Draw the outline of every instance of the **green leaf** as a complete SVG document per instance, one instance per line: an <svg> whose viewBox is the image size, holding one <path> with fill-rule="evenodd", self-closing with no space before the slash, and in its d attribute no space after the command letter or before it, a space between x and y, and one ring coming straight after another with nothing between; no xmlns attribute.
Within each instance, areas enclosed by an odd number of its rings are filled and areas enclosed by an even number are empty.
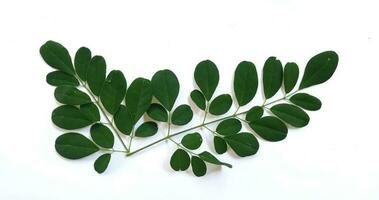
<svg viewBox="0 0 379 200"><path fill-rule="evenodd" d="M132 119L134 118L127 108L123 105L122 104L117 112L116 112L114 116L114 120L115 124L119 131L121 131L123 134L130 135L131 132L135 124L134 120Z"/></svg>
<svg viewBox="0 0 379 200"><path fill-rule="evenodd" d="M100 121L100 114L97 106L93 103L88 103L86 104L80 105L80 109L81 113L89 119L93 121L93 122Z"/></svg>
<svg viewBox="0 0 379 200"><path fill-rule="evenodd" d="M107 168L109 164L111 158L111 154L107 153L105 154L104 154L97 158L94 164L94 167L95 171L99 173L100 174L104 172Z"/></svg>
<svg viewBox="0 0 379 200"><path fill-rule="evenodd" d="M152 136L156 134L158 130L158 127L156 123L151 121L147 121L149 122L145 122L138 127L135 132L135 136L138 137L148 137Z"/></svg>
<svg viewBox="0 0 379 200"><path fill-rule="evenodd" d="M303 89L311 86L323 83L331 78L331 77L335 71L338 64L339 59L337 54L333 51L326 51L316 55L309 60L306 66L302 80L299 89Z"/></svg>
<svg viewBox="0 0 379 200"><path fill-rule="evenodd" d="M202 110L205 110L206 108L206 101L204 95L198 90L193 90L190 95L192 100L197 106L199 108Z"/></svg>
<svg viewBox="0 0 379 200"><path fill-rule="evenodd" d="M99 149L93 142L84 136L78 133L70 132L71 133L66 133L58 137L55 142L55 148L57 152L57 153L66 158L71 159L79 159L85 157L94 153L98 151Z"/></svg>
<svg viewBox="0 0 379 200"><path fill-rule="evenodd" d="M293 103L303 108L304 109L312 111L315 111L320 109L322 105L321 101L317 98L311 95L304 93L300 93L293 95L289 100Z"/></svg>
<svg viewBox="0 0 379 200"><path fill-rule="evenodd" d="M109 149L113 147L114 143L114 137L112 131L106 126L102 124L98 123L97 123L93 125L92 124L90 131L91 137L96 144L104 148L108 148Z"/></svg>
<svg viewBox="0 0 379 200"><path fill-rule="evenodd" d="M246 114L246 115L245 119L250 122L256 121L256 120L260 119L263 115L264 111L262 107L260 106L255 106L251 108Z"/></svg>
<svg viewBox="0 0 379 200"><path fill-rule="evenodd" d="M195 176L200 177L205 175L206 174L207 168L205 162L203 160L196 156L192 156L191 161L192 170L195 175Z"/></svg>
<svg viewBox="0 0 379 200"><path fill-rule="evenodd" d="M309 122L309 116L300 108L294 105L288 104L282 103L284 104L278 104L274 106L270 109L275 115L287 123L295 127L302 127L306 126Z"/></svg>
<svg viewBox="0 0 379 200"><path fill-rule="evenodd" d="M200 147L202 143L203 140L200 134L196 132L194 133L188 134L183 137L181 141L181 144L188 149L194 150Z"/></svg>
<svg viewBox="0 0 379 200"><path fill-rule="evenodd" d="M42 45L40 49L40 53L42 57L47 64L52 67L68 74L74 75L75 73L71 59L69 53L65 47L58 43L53 41L48 41L43 45Z"/></svg>
<svg viewBox="0 0 379 200"><path fill-rule="evenodd" d="M170 162L171 168L175 170L176 171L184 171L189 168L190 162L190 158L187 152L182 149L177 149L173 154L171 157Z"/></svg>
<svg viewBox="0 0 379 200"><path fill-rule="evenodd" d="M171 111L178 95L180 86L177 78L175 74L171 71L167 69L165 70L161 70L155 73L153 77L152 78L151 85L152 83L153 94L164 107L169 111Z"/></svg>
<svg viewBox="0 0 379 200"><path fill-rule="evenodd" d="M235 134L239 132L241 130L242 126L241 122L238 119L232 118L228 119L227 119L218 124L217 129L216 127L216 132L220 134L225 136Z"/></svg>
<svg viewBox="0 0 379 200"><path fill-rule="evenodd" d="M284 86L285 92L288 93L294 88L297 82L299 75L299 69L297 64L292 62L290 62L286 64L284 68L284 78L283 76Z"/></svg>
<svg viewBox="0 0 379 200"><path fill-rule="evenodd" d="M215 149L218 154L222 154L226 152L227 150L227 146L226 142L223 138L216 136L214 138L214 145Z"/></svg>
<svg viewBox="0 0 379 200"><path fill-rule="evenodd" d="M281 62L274 57L269 57L266 61L264 65L263 72L263 83L265 98L268 99L275 95L280 88L282 84L283 78L283 71Z"/></svg>
<svg viewBox="0 0 379 200"><path fill-rule="evenodd" d="M59 71L54 71L47 74L46 78L46 82L51 85L54 86L60 86L64 85L75 86L79 86L79 83L77 79L73 76L63 72Z"/></svg>
<svg viewBox="0 0 379 200"><path fill-rule="evenodd" d="M209 112L214 115L221 115L227 113L230 108L232 104L232 99L230 95L228 94L224 94L217 96L211 103L209 108Z"/></svg>
<svg viewBox="0 0 379 200"><path fill-rule="evenodd" d="M195 69L194 75L195 81L207 100L209 101L212 97L218 84L219 80L219 74L218 70L216 66L212 61L208 60L204 60L197 65Z"/></svg>
<svg viewBox="0 0 379 200"><path fill-rule="evenodd" d="M79 48L75 55L74 63L76 72L79 77L84 81L88 80L87 79L87 69L89 64L91 60L91 52L88 48L84 47L80 47L82 48Z"/></svg>
<svg viewBox="0 0 379 200"><path fill-rule="evenodd" d="M85 127L90 125L96 122L92 119L90 119L77 108L77 107L69 105L64 105L55 109L52 113L52 119L53 123L59 127L64 129L71 130Z"/></svg>
<svg viewBox="0 0 379 200"><path fill-rule="evenodd" d="M98 97L100 93L103 85L105 81L106 73L106 64L105 59L101 56L94 56L91 60L88 66L87 71L87 82L89 87L93 93Z"/></svg>
<svg viewBox="0 0 379 200"><path fill-rule="evenodd" d="M225 137L224 138L227 143L233 150L238 156L243 157L253 155L257 152L259 148L259 144L256 138L251 133L243 132L238 134L232 135Z"/></svg>
<svg viewBox="0 0 379 200"><path fill-rule="evenodd" d="M205 151L203 151L203 152L199 154L199 157L204 161L212 164L219 165L223 165L227 167L232 168L232 165L231 164L219 161L218 159L209 152Z"/></svg>
<svg viewBox="0 0 379 200"><path fill-rule="evenodd" d="M234 92L239 105L239 106L243 106L249 103L254 97L256 93L258 85L258 81L257 72L255 66L252 62L244 61L240 63L239 63L235 71L234 78Z"/></svg>
<svg viewBox="0 0 379 200"><path fill-rule="evenodd" d="M134 121L137 122L149 108L151 103L152 97L152 90L150 81L146 79L142 78L136 78L131 84L127 91L126 96L126 105L128 108L133 117Z"/></svg>
<svg viewBox="0 0 379 200"><path fill-rule="evenodd" d="M108 75L105 82L104 82L100 95L100 99L104 107L109 113L113 115L119 108L123 99L125 98L127 84L124 76L122 72L118 70L112 70Z"/></svg>
<svg viewBox="0 0 379 200"><path fill-rule="evenodd" d="M281 121L275 117L270 116L266 116L249 124L252 129L261 137L266 140L274 142L275 141L280 141L286 138L288 130L287 129L286 125Z"/></svg>
<svg viewBox="0 0 379 200"><path fill-rule="evenodd" d="M79 90L76 87L65 85L61 86L58 86L55 90L54 95L57 101L63 104L72 105L79 105L84 104L92 102L91 101L90 97L85 93Z"/></svg>
<svg viewBox="0 0 379 200"><path fill-rule="evenodd" d="M193 114L191 107L185 104L178 106L174 111L172 115L171 120L174 125L184 125L188 123L192 120Z"/></svg>
<svg viewBox="0 0 379 200"><path fill-rule="evenodd" d="M155 103L152 103L147 111L148 116L157 121L166 122L168 121L168 116L167 112L163 106L159 104Z"/></svg>

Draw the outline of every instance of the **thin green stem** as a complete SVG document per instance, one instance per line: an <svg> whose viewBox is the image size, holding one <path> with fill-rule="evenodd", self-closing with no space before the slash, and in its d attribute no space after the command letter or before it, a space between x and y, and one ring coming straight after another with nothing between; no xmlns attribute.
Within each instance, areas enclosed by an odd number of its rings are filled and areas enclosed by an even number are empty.
<svg viewBox="0 0 379 200"><path fill-rule="evenodd" d="M171 138L167 139L169 140L177 145L177 146L185 151L190 154L193 155L197 156L198 154L195 153L186 148L181 144L177 142Z"/></svg>
<svg viewBox="0 0 379 200"><path fill-rule="evenodd" d="M130 138L128 146L129 152L131 150L131 146L133 138L134 138L134 133L135 135L134 130L134 126L133 126L130 136Z"/></svg>

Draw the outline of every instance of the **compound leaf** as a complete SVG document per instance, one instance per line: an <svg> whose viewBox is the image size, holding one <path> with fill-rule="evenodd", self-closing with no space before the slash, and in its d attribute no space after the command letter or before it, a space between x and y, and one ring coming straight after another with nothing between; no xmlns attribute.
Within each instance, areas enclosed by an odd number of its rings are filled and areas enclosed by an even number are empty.
<svg viewBox="0 0 379 200"><path fill-rule="evenodd" d="M196 132L194 133L188 134L183 137L181 141L181 144L188 149L194 150L200 147L202 143L203 140L200 134Z"/></svg>
<svg viewBox="0 0 379 200"><path fill-rule="evenodd" d="M79 86L79 83L77 79L73 76L69 74L65 73L61 71L54 71L47 74L46 78L46 82L51 85L54 86L60 86L64 85L75 86Z"/></svg>
<svg viewBox="0 0 379 200"><path fill-rule="evenodd" d="M209 112L214 115L221 115L227 113L230 108L232 104L232 99L230 95L228 94L223 94L218 96L217 96L211 103L209 107Z"/></svg>
<svg viewBox="0 0 379 200"><path fill-rule="evenodd" d="M75 72L69 53L65 47L58 43L53 41L48 41L43 45L42 45L40 49L40 53L45 62L50 66L61 71L71 75L75 75Z"/></svg>
<svg viewBox="0 0 379 200"><path fill-rule="evenodd" d="M152 136L156 134L158 130L158 127L156 123L151 121L150 121L142 123L136 130L135 133L136 138L137 137L148 137Z"/></svg>
<svg viewBox="0 0 379 200"><path fill-rule="evenodd" d="M274 106L270 109L272 113L273 113L278 117L287 123L295 127L302 127L306 126L309 122L309 116L300 108L294 105L288 104L282 103L284 104L278 104Z"/></svg>
<svg viewBox="0 0 379 200"><path fill-rule="evenodd" d="M131 84L127 91L125 101L128 108L133 117L133 118L136 123L149 108L151 103L152 97L152 90L150 81L146 79L142 78L136 78Z"/></svg>
<svg viewBox="0 0 379 200"><path fill-rule="evenodd" d="M177 149L173 154L171 157L170 162L171 168L175 170L176 171L184 171L189 168L190 162L190 158L187 152L182 149Z"/></svg>
<svg viewBox="0 0 379 200"><path fill-rule="evenodd" d="M105 81L106 75L106 64L105 59L101 56L94 56L91 60L87 68L87 82L90 89L97 97L101 92L102 87Z"/></svg>
<svg viewBox="0 0 379 200"><path fill-rule="evenodd" d="M79 159L85 157L94 153L98 151L99 149L93 142L84 136L78 133L70 132L71 133L66 133L58 137L55 142L55 148L58 153L59 154L64 157L70 159Z"/></svg>
<svg viewBox="0 0 379 200"><path fill-rule="evenodd" d="M80 79L81 79L84 81L86 81L87 77L87 69L89 64L91 60L91 52L88 48L84 47L82 47L78 49L75 55L74 62L76 72Z"/></svg>
<svg viewBox="0 0 379 200"><path fill-rule="evenodd" d="M238 119L232 118L228 119L227 119L218 124L217 129L216 127L216 132L220 134L225 136L235 134L239 132L241 130L242 126L241 122Z"/></svg>
<svg viewBox="0 0 379 200"><path fill-rule="evenodd" d="M159 104L155 103L152 103L147 111L148 116L157 121L166 122L168 121L168 116L167 112L163 106Z"/></svg>
<svg viewBox="0 0 379 200"><path fill-rule="evenodd" d="M194 75L195 81L207 100L209 101L212 97L218 84L219 80L219 74L218 70L216 66L212 61L208 60L204 60L197 65L195 69Z"/></svg>
<svg viewBox="0 0 379 200"><path fill-rule="evenodd" d="M97 158L95 162L94 163L94 168L96 172L100 174L104 172L107 168L109 164L111 158L111 154L107 153L105 154L104 154Z"/></svg>
<svg viewBox="0 0 379 200"><path fill-rule="evenodd" d="M299 69L297 64L292 62L290 62L286 64L284 68L283 79L285 92L288 93L294 88L297 82L299 75Z"/></svg>
<svg viewBox="0 0 379 200"><path fill-rule="evenodd" d="M255 66L252 62L244 61L240 63L239 63L235 71L234 78L234 92L239 106L243 106L250 102L254 97L256 93L258 85L258 81L257 72Z"/></svg>
<svg viewBox="0 0 379 200"><path fill-rule="evenodd" d="M266 99L268 99L275 95L280 88L282 84L283 78L283 71L281 62L274 57L269 57L266 61L264 65L263 72L263 80L264 94Z"/></svg>
<svg viewBox="0 0 379 200"><path fill-rule="evenodd" d="M201 92L202 91L197 90L193 90L190 95L192 100L197 106L199 108L202 110L205 110L206 108L206 100L204 96Z"/></svg>
<svg viewBox="0 0 379 200"><path fill-rule="evenodd" d="M243 132L238 134L230 135L224 138L227 143L233 150L238 156L243 157L253 155L257 152L259 148L259 144L256 138L251 133Z"/></svg>
<svg viewBox="0 0 379 200"><path fill-rule="evenodd" d="M63 86L58 86L55 90L54 95L57 101L63 104L72 105L79 105L84 104L92 102L91 101L90 97L85 93L81 91L75 87L66 85L61 85Z"/></svg>
<svg viewBox="0 0 379 200"><path fill-rule="evenodd" d="M178 95L180 86L177 78L175 74L171 71L167 69L165 70L161 70L155 73L153 77L151 82L152 86L153 94L164 107L169 111L171 111Z"/></svg>
<svg viewBox="0 0 379 200"><path fill-rule="evenodd" d="M90 127L90 131L91 137L96 144L104 148L108 148L109 149L113 147L114 143L114 137L112 131L106 126L102 124L98 123L95 124Z"/></svg>
<svg viewBox="0 0 379 200"><path fill-rule="evenodd" d="M288 130L285 124L281 121L275 117L270 116L266 116L258 120L249 123L250 127L261 137L266 140L274 142L276 141L280 141L286 138Z"/></svg>
<svg viewBox="0 0 379 200"><path fill-rule="evenodd" d="M293 95L289 100L296 105L301 107L304 109L312 111L315 111L320 109L322 105L321 101L317 98L311 95L304 93L300 93Z"/></svg>
<svg viewBox="0 0 379 200"><path fill-rule="evenodd" d="M188 123L192 120L193 114L191 107L185 104L178 106L174 111L172 115L171 120L174 125L184 125Z"/></svg>

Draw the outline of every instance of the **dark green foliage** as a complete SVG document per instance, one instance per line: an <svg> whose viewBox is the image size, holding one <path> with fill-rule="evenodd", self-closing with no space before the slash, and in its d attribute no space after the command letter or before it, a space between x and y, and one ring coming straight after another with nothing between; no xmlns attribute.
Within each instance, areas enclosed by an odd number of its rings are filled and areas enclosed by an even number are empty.
<svg viewBox="0 0 379 200"><path fill-rule="evenodd" d="M155 103L152 103L147 111L148 116L157 121L166 122L168 121L168 114L164 107L162 105Z"/></svg>
<svg viewBox="0 0 379 200"><path fill-rule="evenodd" d="M63 104L72 105L79 105L84 104L92 102L91 101L90 97L85 93L79 90L76 87L65 85L61 86L58 86L55 90L54 95L57 101Z"/></svg>
<svg viewBox="0 0 379 200"><path fill-rule="evenodd" d="M322 105L321 101L317 98L311 95L304 93L300 93L293 95L289 100L293 103L303 108L304 109L312 111L315 111L320 109Z"/></svg>
<svg viewBox="0 0 379 200"><path fill-rule="evenodd" d="M79 48L75 55L74 63L76 72L80 79L84 81L88 80L87 79L87 69L92 57L91 56L91 52L88 48L84 47L80 47L82 48Z"/></svg>
<svg viewBox="0 0 379 200"><path fill-rule="evenodd" d="M118 111L115 113L114 118L114 122L116 126L123 134L130 135L135 123L132 114L130 113L128 108L125 107L127 106L121 105Z"/></svg>
<svg viewBox="0 0 379 200"><path fill-rule="evenodd" d="M270 116L266 116L258 120L249 123L250 127L261 137L266 140L271 141L280 141L286 138L288 130L287 129L286 125L281 121L275 117Z"/></svg>
<svg viewBox="0 0 379 200"><path fill-rule="evenodd" d="M136 123L148 109L149 109L152 98L152 90L150 81L146 79L142 78L136 78L131 84L127 91L125 101L129 111L133 117L133 121Z"/></svg>
<svg viewBox="0 0 379 200"><path fill-rule="evenodd" d="M97 107L94 103L89 103L81 105L80 106L80 110L83 115L87 118L94 122L99 121L100 121L100 116L99 109Z"/></svg>
<svg viewBox="0 0 379 200"><path fill-rule="evenodd" d="M242 61L244 62L239 63L235 71L234 78L234 92L239 106L243 106L250 102L254 97L256 93L258 85L258 81L257 72L254 64L250 62L246 61Z"/></svg>
<svg viewBox="0 0 379 200"><path fill-rule="evenodd" d="M182 149L177 149L173 154L171 157L170 162L171 168L175 170L176 171L184 171L189 168L190 162L190 158L187 152Z"/></svg>
<svg viewBox="0 0 379 200"><path fill-rule="evenodd" d="M195 81L207 100L209 101L212 97L218 84L219 80L219 74L218 70L216 66L213 62L209 60L206 60L201 62L196 66L194 74Z"/></svg>
<svg viewBox="0 0 379 200"><path fill-rule="evenodd" d="M102 87L102 89L100 93L100 99L104 107L109 113L113 115L119 108L121 103L124 98L125 97L127 84L124 76L122 72L118 70L112 70L108 75Z"/></svg>
<svg viewBox="0 0 379 200"><path fill-rule="evenodd" d="M246 115L245 119L250 122L256 121L256 120L260 119L263 115L264 111L262 107L260 106L255 106L251 108L246 114Z"/></svg>
<svg viewBox="0 0 379 200"><path fill-rule="evenodd" d="M222 165L227 167L232 168L232 165L224 162L219 161L215 156L210 153L206 151L205 151L201 153L200 152L199 156L203 161L213 164L218 165Z"/></svg>
<svg viewBox="0 0 379 200"><path fill-rule="evenodd" d="M242 133L231 135L224 138L227 143L233 150L238 156L243 157L253 155L257 152L259 148L259 144L257 140L251 133L243 132Z"/></svg>
<svg viewBox="0 0 379 200"><path fill-rule="evenodd" d="M202 110L205 110L206 108L206 100L203 94L198 90L193 90L190 95L192 100L197 106L199 108Z"/></svg>
<svg viewBox="0 0 379 200"><path fill-rule="evenodd" d="M281 62L274 57L269 57L266 61L264 65L263 72L263 80L264 94L266 99L268 99L275 95L280 88L282 84L283 78L283 70Z"/></svg>
<svg viewBox="0 0 379 200"><path fill-rule="evenodd" d="M285 92L288 93L294 88L297 82L299 75L299 69L296 63L294 63L290 62L286 64L284 68L284 75L283 79Z"/></svg>
<svg viewBox="0 0 379 200"><path fill-rule="evenodd" d="M58 153L62 156L69 159L79 159L85 157L94 153L98 151L99 149L93 142L84 136L78 133L70 132L71 133L66 133L58 137L55 142L55 148Z"/></svg>
<svg viewBox="0 0 379 200"><path fill-rule="evenodd" d="M202 143L202 138L200 134L196 132L197 133L194 133L188 134L183 137L181 141L181 144L188 149L194 150L200 147Z"/></svg>
<svg viewBox="0 0 379 200"><path fill-rule="evenodd" d="M281 104L278 104L274 106L270 109L275 115L287 123L295 127L302 127L306 126L309 122L309 116L300 108L294 105L288 104L283 104L285 103Z"/></svg>
<svg viewBox="0 0 379 200"><path fill-rule="evenodd" d="M53 41L48 41L43 45L42 45L40 49L40 53L45 62L52 67L68 74L74 75L75 73L71 59L69 53L65 47L58 43Z"/></svg>
<svg viewBox="0 0 379 200"><path fill-rule="evenodd" d="M169 111L171 111L178 95L180 86L177 78L175 74L171 71L167 69L165 70L161 70L155 73L153 77L152 78L151 85L152 83L153 94L164 107Z"/></svg>
<svg viewBox="0 0 379 200"><path fill-rule="evenodd" d="M213 114L214 115L221 115L227 113L230 108L232 104L232 99L230 95L228 94L224 94L217 96L211 103L209 107L209 113Z"/></svg>
<svg viewBox="0 0 379 200"><path fill-rule="evenodd" d="M191 158L191 162L192 170L195 175L195 176L200 177L205 175L206 174L207 168L205 162L203 160L196 156L192 156Z"/></svg>
<svg viewBox="0 0 379 200"><path fill-rule="evenodd" d="M46 77L46 82L51 85L54 86L61 86L65 85L74 86L78 86L79 84L78 80L73 76L63 72L59 71L52 71L54 72L50 72Z"/></svg>
<svg viewBox="0 0 379 200"><path fill-rule="evenodd" d="M239 132L241 130L242 126L241 122L238 119L232 118L228 119L227 119L218 124L216 131L218 133L225 136L235 134Z"/></svg>
<svg viewBox="0 0 379 200"><path fill-rule="evenodd" d="M107 168L109 164L111 158L111 154L107 153L105 154L104 154L97 158L94 164L94 167L95 171L99 173L100 174L104 172Z"/></svg>
<svg viewBox="0 0 379 200"><path fill-rule="evenodd" d="M112 148L114 144L114 137L110 129L106 126L102 124L98 123L92 125L90 130L91 136L91 137L96 144L104 148Z"/></svg>
<svg viewBox="0 0 379 200"><path fill-rule="evenodd" d="M185 104L178 106L174 111L172 115L171 120L174 125L184 125L188 123L192 120L193 114L191 107Z"/></svg>
<svg viewBox="0 0 379 200"><path fill-rule="evenodd" d="M149 122L145 122L138 127L135 132L135 136L138 137L148 137L152 136L156 134L158 130L158 127L156 123L151 121L147 121Z"/></svg>
<svg viewBox="0 0 379 200"><path fill-rule="evenodd" d="M106 64L105 59L101 56L94 56L91 60L88 66L87 71L87 81L88 85L94 95L99 96L106 77Z"/></svg>
<svg viewBox="0 0 379 200"><path fill-rule="evenodd" d="M222 154L226 152L227 150L227 146L226 142L223 138L216 136L214 138L214 144L215 150L218 154Z"/></svg>
<svg viewBox="0 0 379 200"><path fill-rule="evenodd" d="M53 123L59 127L64 129L71 130L85 127L90 125L97 121L91 119L78 108L74 106L68 105L64 105L55 109L52 113L52 119Z"/></svg>

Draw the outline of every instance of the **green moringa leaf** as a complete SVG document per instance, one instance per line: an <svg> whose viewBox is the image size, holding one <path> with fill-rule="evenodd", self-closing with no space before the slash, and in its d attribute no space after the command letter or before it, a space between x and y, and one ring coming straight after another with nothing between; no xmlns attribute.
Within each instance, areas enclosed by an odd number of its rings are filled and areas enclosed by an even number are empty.
<svg viewBox="0 0 379 200"><path fill-rule="evenodd" d="M151 121L148 121L143 123L136 129L135 134L136 137L148 137L152 136L156 134L158 130L158 127L156 123Z"/></svg>
<svg viewBox="0 0 379 200"><path fill-rule="evenodd" d="M223 94L218 96L210 103L209 112L214 115L221 115L227 113L230 108L232 104L232 99L230 95L228 94Z"/></svg>
<svg viewBox="0 0 379 200"><path fill-rule="evenodd" d="M255 66L252 62L244 61L240 63L239 63L235 71L234 78L234 92L239 105L239 106L243 106L249 103L254 97L256 93L258 85L258 81L257 72Z"/></svg>
<svg viewBox="0 0 379 200"><path fill-rule="evenodd" d="M190 158L187 152L182 149L177 149L173 154L171 157L170 162L171 168L175 170L176 171L184 171L189 168L190 162Z"/></svg>
<svg viewBox="0 0 379 200"><path fill-rule="evenodd" d="M98 123L95 124L90 127L90 131L91 137L96 144L104 148L105 148L109 149L113 147L114 143L114 137L112 131L106 126L102 124Z"/></svg>
<svg viewBox="0 0 379 200"><path fill-rule="evenodd" d="M74 62L76 72L80 79L81 79L84 81L88 80L87 79L87 69L92 57L91 55L91 51L87 48L86 47L82 47L78 49L75 55Z"/></svg>
<svg viewBox="0 0 379 200"><path fill-rule="evenodd" d="M94 123L95 122L93 119L89 119L86 115L81 112L81 110L74 106L68 105L64 105L55 109L52 113L52 119L53 123L59 127L64 129L71 130L85 127L90 125Z"/></svg>
<svg viewBox="0 0 379 200"><path fill-rule="evenodd" d="M195 175L195 176L200 177L205 175L206 174L207 168L205 162L203 160L196 156L192 156L191 158L191 162L192 170Z"/></svg>
<svg viewBox="0 0 379 200"><path fill-rule="evenodd" d="M252 129L261 137L266 140L274 142L275 141L280 141L286 138L288 130L285 124L281 121L275 117L269 116L267 116L255 121L254 121L249 124Z"/></svg>
<svg viewBox="0 0 379 200"><path fill-rule="evenodd" d="M168 121L168 116L167 112L163 106L159 104L155 103L152 103L147 111L148 116L157 121L166 122Z"/></svg>
<svg viewBox="0 0 379 200"><path fill-rule="evenodd" d="M153 94L164 107L169 111L171 111L178 95L180 86L177 78L175 74L171 71L167 69L165 70L161 70L155 73L153 77L151 82L152 86Z"/></svg>
<svg viewBox="0 0 379 200"><path fill-rule="evenodd" d="M206 108L206 101L204 95L200 92L202 91L197 90L193 90L190 95L192 100L197 106L199 108L202 110L205 110Z"/></svg>
<svg viewBox="0 0 379 200"><path fill-rule="evenodd" d="M89 87L93 93L97 96L99 96L103 85L105 81L106 73L106 64L105 59L101 56L94 56L91 60L87 68L87 82Z"/></svg>
<svg viewBox="0 0 379 200"><path fill-rule="evenodd" d="M112 70L108 75L100 93L100 99L104 107L109 113L113 115L116 111L117 112L125 96L126 92L127 85L126 80L122 72L118 70Z"/></svg>
<svg viewBox="0 0 379 200"><path fill-rule="evenodd" d="M243 157L253 155L257 152L259 148L259 144L255 136L250 133L244 132L238 134L230 135L224 138L227 143L233 150L238 156Z"/></svg>
<svg viewBox="0 0 379 200"><path fill-rule="evenodd" d="M272 113L274 113L277 117L281 119L287 123L295 127L302 127L306 126L309 122L309 116L300 108L294 105L288 104L282 103L284 104L278 104L274 106L270 109Z"/></svg>
<svg viewBox="0 0 379 200"><path fill-rule="evenodd" d="M208 60L204 60L197 65L195 69L194 76L196 82L198 86L208 101L212 98L213 94L214 93L219 81L219 74L218 70L216 66L212 61Z"/></svg>
<svg viewBox="0 0 379 200"><path fill-rule="evenodd" d="M223 138L216 136L214 138L214 144L215 150L218 154L222 154L226 152L227 150L227 146L226 142Z"/></svg>
<svg viewBox="0 0 379 200"><path fill-rule="evenodd" d="M299 69L297 64L292 62L290 62L286 64L284 68L283 79L285 92L288 93L294 88L297 82L299 75Z"/></svg>
<svg viewBox="0 0 379 200"><path fill-rule="evenodd" d="M303 89L311 86L323 83L331 78L331 77L335 71L338 64L338 59L339 61L338 55L333 51L326 51L316 55L309 60L306 66L302 80L299 89Z"/></svg>
<svg viewBox="0 0 379 200"><path fill-rule="evenodd" d="M107 168L109 164L111 158L111 154L107 153L104 154L97 158L94 164L94 168L96 172L100 174L104 172Z"/></svg>
<svg viewBox="0 0 379 200"><path fill-rule="evenodd" d="M46 78L46 82L51 85L54 86L60 86L64 85L75 86L79 86L79 83L77 79L73 76L69 74L59 71L54 71L47 74Z"/></svg>
<svg viewBox="0 0 379 200"><path fill-rule="evenodd" d="M115 124L119 131L121 131L123 134L130 135L131 132L135 124L134 120L132 119L134 118L126 106L122 105L121 105L118 111L116 112L114 116L114 120Z"/></svg>
<svg viewBox="0 0 379 200"><path fill-rule="evenodd" d="M238 119L232 118L228 119L227 119L218 124L217 129L216 127L216 132L220 134L225 136L229 135L236 134L241 130L242 126L241 122Z"/></svg>
<svg viewBox="0 0 379 200"><path fill-rule="evenodd" d="M184 125L188 123L192 120L193 114L191 107L185 104L178 106L174 111L172 115L171 120L174 125Z"/></svg>
<svg viewBox="0 0 379 200"><path fill-rule="evenodd" d="M263 72L263 80L264 94L266 99L268 99L275 95L280 88L282 84L283 80L283 71L281 62L274 57L269 57L266 61L264 65Z"/></svg>
<svg viewBox="0 0 379 200"><path fill-rule="evenodd" d="M227 167L232 168L232 165L228 163L225 163L220 161L214 156L209 152L205 151L203 151L203 152L199 154L199 157L204 161L212 164L219 165L223 165Z"/></svg>
<svg viewBox="0 0 379 200"><path fill-rule="evenodd" d="M48 41L43 45L42 45L40 49L40 53L45 62L50 66L61 71L74 76L75 72L69 53L65 47L58 43L53 41Z"/></svg>
<svg viewBox="0 0 379 200"><path fill-rule="evenodd" d="M299 106L304 109L312 111L315 111L320 109L322 105L321 101L317 98L311 95L304 93L300 93L293 95L289 100L296 105Z"/></svg>
<svg viewBox="0 0 379 200"><path fill-rule="evenodd" d="M260 106L255 106L251 108L246 114L246 115L245 119L250 122L256 121L256 120L260 119L263 115L264 111L262 107Z"/></svg>
<svg viewBox="0 0 379 200"><path fill-rule="evenodd" d="M94 153L98 151L99 149L93 142L84 136L78 133L70 132L71 133L66 133L58 137L55 142L55 148L57 152L57 153L66 158L71 159L79 159L85 157Z"/></svg>
<svg viewBox="0 0 379 200"><path fill-rule="evenodd" d="M93 122L100 121L100 115L99 110L95 104L93 103L86 103L88 104L84 104L80 105L80 110L83 115L88 119L92 120Z"/></svg>
<svg viewBox="0 0 379 200"><path fill-rule="evenodd" d="M81 91L75 87L71 86L64 85L62 86L58 86L55 90L54 95L57 101L63 104L72 105L79 105L84 104L92 102L91 101L90 97L85 93Z"/></svg>
<svg viewBox="0 0 379 200"><path fill-rule="evenodd" d="M128 90L127 91L125 101L126 101L126 105L128 108L133 117L135 122L137 122L149 108L151 103L152 97L152 90L150 81L146 79L142 78L136 78L131 84Z"/></svg>
<svg viewBox="0 0 379 200"><path fill-rule="evenodd" d="M181 141L181 144L188 149L194 150L200 147L202 143L203 140L200 134L196 132L195 133L191 133L184 136Z"/></svg>

